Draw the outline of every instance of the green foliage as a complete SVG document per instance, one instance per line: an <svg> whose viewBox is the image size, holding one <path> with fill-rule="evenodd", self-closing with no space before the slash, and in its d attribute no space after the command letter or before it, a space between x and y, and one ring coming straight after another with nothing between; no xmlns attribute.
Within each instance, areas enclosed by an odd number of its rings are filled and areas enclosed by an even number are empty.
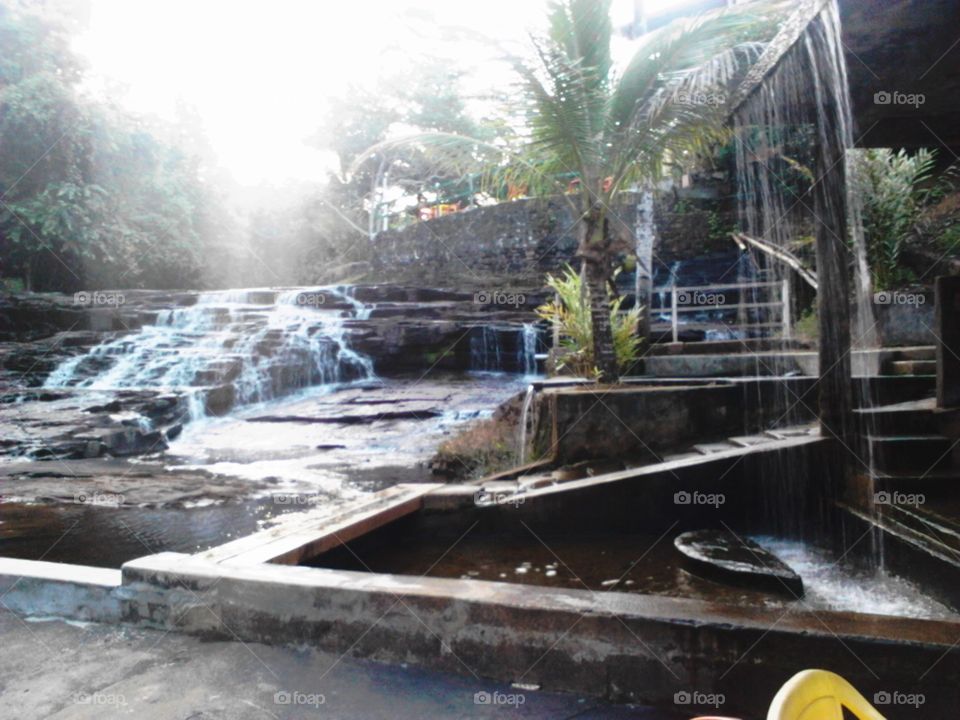
<svg viewBox="0 0 960 720"><path fill-rule="evenodd" d="M802 314L800 318L794 323L794 330L797 337L801 339L814 342L818 340L819 336L819 320L816 305Z"/></svg>
<svg viewBox="0 0 960 720"><path fill-rule="evenodd" d="M559 326L561 351L557 361L557 370L568 370L579 377L593 377L597 374L593 354L593 331L590 307L580 275L568 265L561 276L547 275L547 284L558 295L555 300L540 307L536 311L539 317ZM640 316L644 308L634 308L622 313L620 309L623 298L617 297L610 300L610 316L615 356L620 370L627 370L637 362L642 339L637 334Z"/></svg>
<svg viewBox="0 0 960 720"><path fill-rule="evenodd" d="M900 263L901 252L914 232L926 198L924 183L930 179L935 165L935 152L923 149L910 156L904 149L897 152L887 149L869 149L853 153L852 172L853 191L863 200L863 224L867 247L868 260L876 289L887 289L897 287L913 279Z"/></svg>
<svg viewBox="0 0 960 720"><path fill-rule="evenodd" d="M939 238L939 245L944 253L953 254L960 252L960 222L946 227L942 232Z"/></svg>
<svg viewBox="0 0 960 720"><path fill-rule="evenodd" d="M20 277L28 289L71 290L83 287L182 287L200 284L206 242L220 222L212 218L215 203L200 176L199 162L182 146L183 128L175 129L115 110L112 106L86 97L78 87L82 76L80 65L69 49L69 33L40 6L35 11L15 11L0 5L0 41L4 50L0 63L0 276Z"/></svg>

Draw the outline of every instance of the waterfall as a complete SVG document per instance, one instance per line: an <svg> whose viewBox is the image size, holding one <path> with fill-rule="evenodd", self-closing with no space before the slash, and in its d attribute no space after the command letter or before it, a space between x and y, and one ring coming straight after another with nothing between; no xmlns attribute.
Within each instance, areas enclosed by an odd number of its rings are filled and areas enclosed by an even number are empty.
<svg viewBox="0 0 960 720"><path fill-rule="evenodd" d="M525 323L521 325L490 326L486 325L475 328L470 337L470 369L474 371L522 373L526 375L537 375L538 330L534 323Z"/></svg>
<svg viewBox="0 0 960 720"><path fill-rule="evenodd" d="M819 279L818 303L820 318L820 416L823 435L851 438L851 378L848 262L852 259L856 270L860 326L855 334L862 344L870 344L869 282L863 233L856 199L848 195L846 151L854 145L852 114L837 0L831 0L821 10L737 110L734 116L741 226L746 233L784 249L804 253L804 238L816 237L816 268ZM798 397L782 382L770 425L791 423ZM786 487L801 488L814 477L799 468L786 466L774 469ZM757 259L763 280L776 282L789 275L784 266L765 256ZM807 529L816 523L801 507L781 504L775 515L797 521ZM782 373L782 368L767 363L764 372ZM816 408L813 396L803 402Z"/></svg>
<svg viewBox="0 0 960 720"><path fill-rule="evenodd" d="M183 391L190 420L198 419L210 412L221 414L231 407L270 400L307 387L335 384L374 376L372 361L349 348L345 320L361 314L357 301L338 288L315 288L284 291L261 289L203 293L193 306L159 311L153 325L145 325L138 331L103 343L59 365L47 379L45 387L75 387L106 390L129 389L150 389ZM354 309L345 312L344 305Z"/></svg>
<svg viewBox="0 0 960 720"><path fill-rule="evenodd" d="M522 366L525 375L537 375L537 358L538 338L536 325L532 323L524 323L522 330L522 344L519 349L518 365Z"/></svg>
<svg viewBox="0 0 960 720"><path fill-rule="evenodd" d="M671 263L666 284L662 286L658 292L659 308L660 312L659 319L664 322L670 322L671 318L666 309L670 308L669 312L672 313L671 294L671 290L677 286L680 271L682 264L681 260L676 260Z"/></svg>
<svg viewBox="0 0 960 720"><path fill-rule="evenodd" d="M535 394L535 386L531 383L526 391L522 407L520 422L519 453L518 451L519 460L518 464L522 465L526 462L527 441L529 417Z"/></svg>
<svg viewBox="0 0 960 720"><path fill-rule="evenodd" d="M499 334L496 329L489 326L482 326L477 333L476 329L471 335L470 342L470 369L478 371L502 371L503 367Z"/></svg>

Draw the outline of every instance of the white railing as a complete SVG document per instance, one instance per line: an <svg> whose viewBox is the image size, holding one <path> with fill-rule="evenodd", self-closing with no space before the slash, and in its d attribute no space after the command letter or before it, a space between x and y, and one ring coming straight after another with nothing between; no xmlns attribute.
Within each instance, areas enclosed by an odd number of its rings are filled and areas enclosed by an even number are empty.
<svg viewBox="0 0 960 720"><path fill-rule="evenodd" d="M702 324L723 327L780 328L783 338L790 339L792 321L790 308L791 300L789 280L777 281L721 284L698 286L677 286L654 288L651 297L670 294L670 307L650 308L651 318L656 311L661 316L668 313L673 342L679 342L680 318L685 313L701 313L705 311L737 312L738 323L734 326L720 322L706 322ZM768 309L768 315L774 315L778 319L754 322L745 322L747 310ZM737 291L738 302L730 304L726 303L726 291ZM766 301L755 301L758 291L764 291L770 299ZM658 325L662 328L665 322L651 322L651 328Z"/></svg>

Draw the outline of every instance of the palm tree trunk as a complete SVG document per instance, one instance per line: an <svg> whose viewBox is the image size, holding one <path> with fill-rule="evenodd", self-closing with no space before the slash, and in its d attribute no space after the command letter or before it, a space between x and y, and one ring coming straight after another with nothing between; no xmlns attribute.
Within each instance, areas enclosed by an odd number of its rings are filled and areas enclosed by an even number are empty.
<svg viewBox="0 0 960 720"><path fill-rule="evenodd" d="M594 362L600 374L597 380L604 383L613 383L620 379L614 349L610 313L610 303L607 290L610 273L600 263L586 262L586 285L589 295L592 326Z"/></svg>
<svg viewBox="0 0 960 720"><path fill-rule="evenodd" d="M611 269L611 260L608 256L609 240L607 236L608 229L604 214L599 205L595 205L582 221L582 235L578 254L584 262L585 285L589 298L591 317L594 364L599 372L598 382L613 383L620 379L614 350L608 291L608 284L612 276Z"/></svg>

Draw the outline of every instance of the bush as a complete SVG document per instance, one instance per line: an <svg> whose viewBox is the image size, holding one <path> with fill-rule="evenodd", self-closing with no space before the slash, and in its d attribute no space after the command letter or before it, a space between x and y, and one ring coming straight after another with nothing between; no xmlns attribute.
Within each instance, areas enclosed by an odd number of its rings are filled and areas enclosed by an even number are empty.
<svg viewBox="0 0 960 720"><path fill-rule="evenodd" d="M557 371L568 370L578 377L594 377L599 374L596 368L593 355L592 325L589 304L580 275L567 265L562 276L557 277L547 274L547 285L557 293L557 299L536 309L539 317L559 326L560 344L557 366ZM610 300L611 322L615 356L620 370L628 370L637 360L642 341L638 334L639 318L643 308L635 308L621 313L622 296Z"/></svg>
<svg viewBox="0 0 960 720"><path fill-rule="evenodd" d="M914 233L929 191L923 189L923 185L931 176L935 162L935 152L923 148L912 156L902 149L896 153L888 149L871 149L852 153L852 181L854 190L863 200L863 225L867 248L867 253L875 289L881 290L899 286L912 280L910 273L900 264L900 255L910 236Z"/></svg>
<svg viewBox="0 0 960 720"><path fill-rule="evenodd" d="M509 469L516 464L518 450L517 443L517 426L504 416L473 422L453 437L440 445L431 463L434 472L454 479L474 479Z"/></svg>

